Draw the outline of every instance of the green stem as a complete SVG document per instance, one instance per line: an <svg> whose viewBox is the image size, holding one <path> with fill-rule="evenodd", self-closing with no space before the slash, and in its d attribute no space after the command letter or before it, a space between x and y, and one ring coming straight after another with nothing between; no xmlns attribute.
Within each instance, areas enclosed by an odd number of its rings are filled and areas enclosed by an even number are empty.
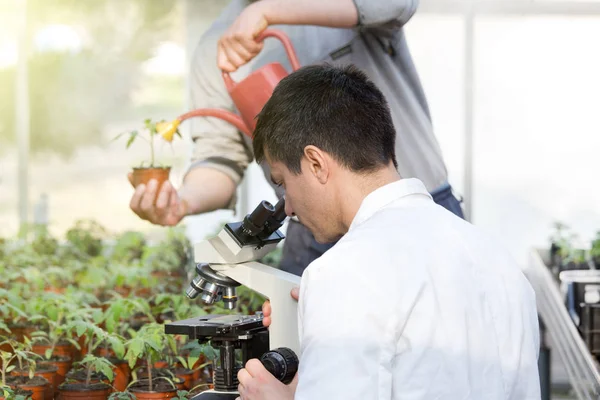
<svg viewBox="0 0 600 400"><path fill-rule="evenodd" d="M152 382L153 381L152 374L152 367L151 358L149 354L147 357L148 379L149 379L149 392L151 392L153 391L153 387Z"/></svg>
<svg viewBox="0 0 600 400"><path fill-rule="evenodd" d="M151 155L151 167L154 167L154 136L151 131L150 135L150 139Z"/></svg>
<svg viewBox="0 0 600 400"><path fill-rule="evenodd" d="M92 366L93 365L90 361L87 366L86 385L87 386L89 386L91 382ZM88 344L88 354L90 354L91 355L93 347L92 344L93 341L92 338L90 338Z"/></svg>
<svg viewBox="0 0 600 400"><path fill-rule="evenodd" d="M2 386L5 387L6 387L6 370L8 366L9 362L9 361L3 359L2 362Z"/></svg>

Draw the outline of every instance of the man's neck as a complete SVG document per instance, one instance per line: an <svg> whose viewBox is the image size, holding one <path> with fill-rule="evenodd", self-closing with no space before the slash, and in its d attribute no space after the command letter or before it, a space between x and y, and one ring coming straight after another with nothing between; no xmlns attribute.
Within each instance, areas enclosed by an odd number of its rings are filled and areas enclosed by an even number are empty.
<svg viewBox="0 0 600 400"><path fill-rule="evenodd" d="M346 175L343 184L339 191L339 200L341 214L340 216L344 235L348 230L358 211L364 199L371 193L379 188L402 179L392 163L388 167L372 172L365 174L358 174L348 171L345 172Z"/></svg>

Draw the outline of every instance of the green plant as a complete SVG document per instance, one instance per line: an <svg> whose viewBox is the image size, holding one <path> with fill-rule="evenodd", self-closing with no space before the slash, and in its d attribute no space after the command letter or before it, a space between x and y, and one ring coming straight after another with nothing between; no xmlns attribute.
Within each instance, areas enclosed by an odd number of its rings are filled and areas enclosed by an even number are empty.
<svg viewBox="0 0 600 400"><path fill-rule="evenodd" d="M18 392L7 386L0 386L2 390L2 396L4 399L17 400L25 400L33 398L29 395L25 396L27 395L18 394Z"/></svg>
<svg viewBox="0 0 600 400"><path fill-rule="evenodd" d="M112 382L114 378L114 374L113 370L114 366L109 360L103 357L99 357L92 354L88 353L81 361L74 363L74 366L81 366L85 369L86 373L86 378L85 385L90 385L93 371L101 373L108 378L108 380Z"/></svg>
<svg viewBox="0 0 600 400"><path fill-rule="evenodd" d="M68 323L76 317L85 316L94 312L92 309L84 307L84 303L79 299L81 301L74 301L73 297L52 293L45 293L34 300L34 309L39 313L29 318L36 323L42 323L43 329L32 333L32 340L35 342L41 342L51 346L45 351L45 358L50 360L56 346L61 342L69 342L78 349L80 348L79 343L73 340Z"/></svg>
<svg viewBox="0 0 600 400"><path fill-rule="evenodd" d="M106 330L110 333L116 333L124 336L129 326L127 320L136 315L146 316L150 321L154 322L155 320L148 302L139 298L126 298L118 297L108 301L105 303L108 307L104 313L104 319Z"/></svg>
<svg viewBox="0 0 600 400"><path fill-rule="evenodd" d="M171 400L187 400L190 393L189 391L183 390L178 390L176 394L176 397L172 397Z"/></svg>
<svg viewBox="0 0 600 400"><path fill-rule="evenodd" d="M94 257L101 254L103 247L103 240L106 236L107 232L105 228L97 222L92 220L78 220L73 227L68 230L66 234L66 238L70 244L84 254Z"/></svg>
<svg viewBox="0 0 600 400"><path fill-rule="evenodd" d="M127 135L128 139L126 143L126 148L130 147L138 137L144 140L149 144L150 150L150 160L149 167L152 168L156 167L155 162L155 136L163 136L166 140L171 141L172 139L172 133L169 138L164 136L163 132L165 129L170 124L163 120L158 122L154 122L150 119L145 119L144 124L145 130L143 131L149 138L144 137L138 130L123 132L116 136L113 140L116 140L125 135ZM173 134L175 134L181 138L182 137L176 126ZM144 162L142 162L141 167L144 167Z"/></svg>
<svg viewBox="0 0 600 400"><path fill-rule="evenodd" d="M120 261L129 263L130 262L141 259L146 245L146 241L142 233L133 231L127 231L118 236L114 245L111 259L116 261Z"/></svg>
<svg viewBox="0 0 600 400"><path fill-rule="evenodd" d="M113 375L112 369L113 364L101 357L97 357L93 355L96 348L104 342L109 342L117 358L122 358L125 351L123 338L113 333L109 333L98 327L96 324L102 321L103 314L96 314L96 318L93 322L83 319L71 321L68 325L68 329L73 332L80 338L84 336L84 344L87 348L87 354L80 364L84 366L86 370L86 385L90 384L92 373L94 371L101 372L105 375L112 381Z"/></svg>
<svg viewBox="0 0 600 400"><path fill-rule="evenodd" d="M21 343L9 338L3 337L4 341L0 342L0 346L8 345L12 348L12 352L3 350L0 350L0 354L1 366L0 371L2 388L7 386L7 375L18 366L13 364L13 361L17 360L19 369L24 370L24 365L28 366L29 374L29 378L33 378L36 365L35 360L42 357L30 351L31 343L26 339Z"/></svg>
<svg viewBox="0 0 600 400"><path fill-rule="evenodd" d="M187 343L179 349L179 354L183 353L187 353L187 357L179 355L175 358L181 363L184 368L191 370L196 370L201 369L210 364L218 357L218 351L208 344L206 343L201 344L195 340ZM194 368L201 355L204 355L208 361Z"/></svg>
<svg viewBox="0 0 600 400"><path fill-rule="evenodd" d="M163 319L167 319L175 321L188 318L191 316L195 316L206 315L207 313L202 307L190 301L188 297L184 295L165 293L160 293L154 297L154 305L152 308L152 315L160 315Z"/></svg>
<svg viewBox="0 0 600 400"><path fill-rule="evenodd" d="M113 392L108 398L108 400L136 400L136 396L131 393L127 391L123 392Z"/></svg>
<svg viewBox="0 0 600 400"><path fill-rule="evenodd" d="M590 252L590 256L596 261L596 260L600 261L600 232L599 230L596 234L596 238L592 241Z"/></svg>
<svg viewBox="0 0 600 400"><path fill-rule="evenodd" d="M153 362L158 361L162 358L167 348L174 354L176 351L176 344L172 336L165 333L162 325L154 323L144 325L137 333L136 336L131 339L126 343L127 351L124 358L128 361L130 368L134 368L138 359L144 359L146 363L146 367L148 372L148 391L153 391L153 376L152 374Z"/></svg>

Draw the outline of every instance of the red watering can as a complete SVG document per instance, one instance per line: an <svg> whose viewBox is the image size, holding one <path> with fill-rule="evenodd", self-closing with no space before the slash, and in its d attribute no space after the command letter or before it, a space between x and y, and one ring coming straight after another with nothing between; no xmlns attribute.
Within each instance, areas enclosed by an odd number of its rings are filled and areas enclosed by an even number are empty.
<svg viewBox="0 0 600 400"><path fill-rule="evenodd" d="M241 116L225 110L213 108L205 108L193 110L178 117L159 132L166 140L171 141L175 132L182 121L192 117L215 117L226 121L251 138L256 124L255 118L271 96L275 87L288 73L280 63L270 63L253 72L243 80L236 83L227 72L222 72L226 88ZM288 37L283 32L275 30L266 30L255 39L260 42L269 37L278 38L283 44L294 72L300 67L294 48Z"/></svg>

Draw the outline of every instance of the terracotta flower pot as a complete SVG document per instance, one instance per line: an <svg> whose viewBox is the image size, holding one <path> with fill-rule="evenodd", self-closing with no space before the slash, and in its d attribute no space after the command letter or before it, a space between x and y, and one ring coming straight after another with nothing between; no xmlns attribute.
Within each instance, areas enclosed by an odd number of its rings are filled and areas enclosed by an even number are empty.
<svg viewBox="0 0 600 400"><path fill-rule="evenodd" d="M163 183L169 179L170 172L171 168L167 167L162 168L160 167L156 167L152 168L133 168L133 182L134 188L143 183L147 185L151 179L155 179L158 183L157 187L159 190Z"/></svg>
<svg viewBox="0 0 600 400"><path fill-rule="evenodd" d="M71 368L73 362L70 357L62 356L54 356L51 360L38 363L38 366L42 366L46 364L51 365L57 367L54 384L54 390L56 396L58 393L58 388L65 380L67 374Z"/></svg>
<svg viewBox="0 0 600 400"><path fill-rule="evenodd" d="M42 377L47 380L50 384L46 387L46 391L45 400L53 400L56 387L56 379L58 368L52 365L44 365L38 364L33 376L38 376ZM14 370L10 372L12 376L23 376L27 377L29 374L29 370Z"/></svg>
<svg viewBox="0 0 600 400"><path fill-rule="evenodd" d="M56 345L53 351L52 355L68 357L72 359L76 349L72 344L67 342L68 343L60 343ZM40 355L44 356L47 349L51 348L51 345L41 344L34 344L32 347L32 352Z"/></svg>
<svg viewBox="0 0 600 400"><path fill-rule="evenodd" d="M170 399L176 396L177 392L177 389L172 387L172 385L167 381L159 379L153 379L153 391L148 391L148 380L143 380L136 383L129 387L129 391L135 395L136 399L140 400L165 399Z"/></svg>
<svg viewBox="0 0 600 400"><path fill-rule="evenodd" d="M31 333L37 331L36 327L34 326L28 325L16 324L14 325L9 325L9 328L12 334L18 342L23 342L23 340L25 336L29 338L31 338Z"/></svg>
<svg viewBox="0 0 600 400"><path fill-rule="evenodd" d="M115 389L115 391L122 392L126 389L130 381L131 375L131 370L127 361L114 359L109 359L115 366L113 369L114 375L114 379L112 385Z"/></svg>
<svg viewBox="0 0 600 400"><path fill-rule="evenodd" d="M192 370L190 370L183 368L178 368L174 370L175 374L179 379L183 380L183 389L188 390L192 388L192 384L194 380L194 374Z"/></svg>
<svg viewBox="0 0 600 400"><path fill-rule="evenodd" d="M50 386L50 382L44 378L35 375L33 379L29 379L28 376L12 376L7 384L14 389L19 388L32 392L31 400L45 400L48 388Z"/></svg>
<svg viewBox="0 0 600 400"><path fill-rule="evenodd" d="M105 400L109 397L112 389L110 385L102 383L97 383L89 385L86 385L82 383L73 383L69 384L62 384L59 388L59 392L58 400L76 399Z"/></svg>

